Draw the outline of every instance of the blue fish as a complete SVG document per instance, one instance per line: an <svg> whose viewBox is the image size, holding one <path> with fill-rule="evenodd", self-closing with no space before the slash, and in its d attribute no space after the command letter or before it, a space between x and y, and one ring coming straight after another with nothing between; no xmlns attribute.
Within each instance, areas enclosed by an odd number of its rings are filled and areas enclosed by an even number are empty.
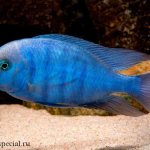
<svg viewBox="0 0 150 150"><path fill-rule="evenodd" d="M127 93L136 98L139 103L141 103L150 113L150 73L136 76L128 76L117 73L120 70L126 69L142 61L145 61L150 59L148 55L136 51L118 48L109 48L78 38L70 36L57 34L51 34L49 35L42 35L31 38L23 39L10 42L0 47L0 90L4 91L13 96L14 97L27 101L31 101L53 107L81 107L103 109L118 114L137 116L144 114L137 110L121 97L115 95L114 93Z"/></svg>

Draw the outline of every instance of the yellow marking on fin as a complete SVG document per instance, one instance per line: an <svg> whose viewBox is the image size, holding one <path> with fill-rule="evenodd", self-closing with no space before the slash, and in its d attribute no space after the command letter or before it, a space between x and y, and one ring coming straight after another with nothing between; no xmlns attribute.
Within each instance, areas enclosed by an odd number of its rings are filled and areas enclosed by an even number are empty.
<svg viewBox="0 0 150 150"><path fill-rule="evenodd" d="M148 73L150 72L150 61L144 61L142 62L137 64L131 67L124 70L118 71L118 73L126 75L130 75L128 76L133 75L138 75Z"/></svg>

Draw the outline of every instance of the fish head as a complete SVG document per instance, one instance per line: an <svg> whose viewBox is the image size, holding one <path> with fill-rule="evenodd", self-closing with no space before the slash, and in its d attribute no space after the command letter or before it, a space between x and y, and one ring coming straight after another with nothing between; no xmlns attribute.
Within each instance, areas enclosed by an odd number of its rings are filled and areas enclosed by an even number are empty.
<svg viewBox="0 0 150 150"><path fill-rule="evenodd" d="M24 80L25 80L26 72L27 72L25 66L25 62L21 55L21 53L19 43L21 42L17 41L13 41L13 42L8 43L0 47L0 90L10 93L12 92L12 93L22 88Z"/></svg>

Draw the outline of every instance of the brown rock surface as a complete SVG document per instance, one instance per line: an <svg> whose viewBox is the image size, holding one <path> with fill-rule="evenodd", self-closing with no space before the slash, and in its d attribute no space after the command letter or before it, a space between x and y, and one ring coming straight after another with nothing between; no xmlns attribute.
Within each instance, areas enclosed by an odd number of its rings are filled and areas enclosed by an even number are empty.
<svg viewBox="0 0 150 150"><path fill-rule="evenodd" d="M32 150L92 150L100 150L104 149L109 150L116 149L120 150L133 149L137 149L148 150L150 143L150 114L138 117L116 116L110 117L88 116L69 117L61 116L53 116L48 113L44 110L34 110L26 108L20 105L0 105L0 142L9 142L13 141L30 142L30 147L14 147L6 146L2 149L17 150L29 149Z"/></svg>
<svg viewBox="0 0 150 150"><path fill-rule="evenodd" d="M138 1L140 0L133 0L135 1L127 0L86 0L86 2L90 12L92 20L97 31L97 35L100 42L101 43L107 46L112 47L122 47L132 49L136 49L145 52L149 52L150 48L150 42L149 38L150 30L150 4L148 0Z"/></svg>

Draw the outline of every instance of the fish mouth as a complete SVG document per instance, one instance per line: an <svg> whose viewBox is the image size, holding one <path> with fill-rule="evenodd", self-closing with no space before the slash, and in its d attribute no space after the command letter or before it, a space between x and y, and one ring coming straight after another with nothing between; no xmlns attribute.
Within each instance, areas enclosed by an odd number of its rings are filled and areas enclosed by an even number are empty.
<svg viewBox="0 0 150 150"><path fill-rule="evenodd" d="M11 89L7 91L7 93L12 94L14 94L20 91L20 89L17 90Z"/></svg>
<svg viewBox="0 0 150 150"><path fill-rule="evenodd" d="M10 89L6 86L1 85L0 88L0 90L8 93L8 92L12 90L13 89Z"/></svg>

